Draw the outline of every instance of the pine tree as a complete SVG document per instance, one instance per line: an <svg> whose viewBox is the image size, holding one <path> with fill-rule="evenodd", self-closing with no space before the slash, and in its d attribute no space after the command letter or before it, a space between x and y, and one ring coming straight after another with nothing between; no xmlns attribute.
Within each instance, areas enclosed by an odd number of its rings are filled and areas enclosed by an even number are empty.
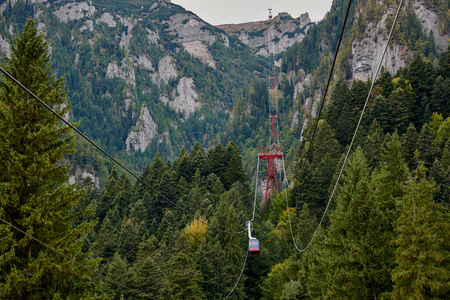
<svg viewBox="0 0 450 300"><path fill-rule="evenodd" d="M326 252L326 263L328 267L326 279L329 286L326 291L322 291L327 299L343 298L350 299L364 299L371 298L378 299L382 292L389 290L390 284L390 275L386 266L386 259L389 252L385 250L390 241L387 229L389 228L388 219L373 195L373 189L370 183L369 170L361 149L358 147L351 159L345 173L344 182L337 200L337 207L330 217L330 224L324 244Z"/></svg>
<svg viewBox="0 0 450 300"><path fill-rule="evenodd" d="M382 89L382 95L384 98L388 98L391 92L393 91L394 87L391 74L387 71L383 71L377 81L377 85L380 85Z"/></svg>
<svg viewBox="0 0 450 300"><path fill-rule="evenodd" d="M231 290L241 269L243 260L245 256L241 242L242 235L228 234L215 230L211 230L207 232L207 239L216 254L212 263L218 271L220 285L219 289L225 296ZM234 232L240 230L244 222L239 220L238 207L242 207L241 200L241 196L234 187L231 190L222 194L214 216L211 221L211 225L224 230ZM237 287L234 293L234 297L243 297L243 284L245 277L244 275L240 283Z"/></svg>
<svg viewBox="0 0 450 300"><path fill-rule="evenodd" d="M375 167L381 159L381 152L384 139L384 136L382 128L379 125L376 119L374 119L369 129L367 137L363 147L363 151L366 158L370 167Z"/></svg>
<svg viewBox="0 0 450 300"><path fill-rule="evenodd" d="M95 241L93 244L93 252L96 257L100 257L107 260L111 259L117 247L117 239L115 230L111 223L110 218L105 218L100 229L98 233Z"/></svg>
<svg viewBox="0 0 450 300"><path fill-rule="evenodd" d="M228 190L232 185L232 184L236 182L245 183L248 179L247 175L244 170L242 164L242 158L239 151L238 147L233 142L229 142L225 149L226 153L226 157L228 161L224 178L225 182L224 185Z"/></svg>
<svg viewBox="0 0 450 300"><path fill-rule="evenodd" d="M119 253L124 257L130 262L132 262L136 259L138 245L140 241L139 230L140 232L140 226L131 219L126 216L122 221L121 229L118 235L117 241Z"/></svg>
<svg viewBox="0 0 450 300"><path fill-rule="evenodd" d="M425 178L425 168L420 166L414 179L410 178L405 187L405 193L402 199L397 201L398 217L394 224L398 235L394 242L397 247L395 254L397 265L393 273L394 289L392 293L392 299L444 299L450 293L450 251L448 244L450 237L450 226L449 217L445 214L443 206L433 201L434 186Z"/></svg>
<svg viewBox="0 0 450 300"><path fill-rule="evenodd" d="M58 119L8 79L1 81L0 108L0 211L1 217L59 251L95 269L97 263L86 256L81 250L87 236L94 224L86 222L75 224L80 215L73 214L72 207L83 198L83 190L76 190L74 186L67 184L69 166L63 162L66 156L74 152L74 144L68 127L61 125ZM49 299L58 293L61 298L81 298L86 291L80 287L90 280L90 272L69 261L6 225L0 225L1 254L0 261L0 290L2 297L18 299ZM48 45L37 31L33 20L27 20L22 33L15 37L10 59L6 59L5 69L14 77L63 116L70 110L67 105L63 79L56 80L51 71Z"/></svg>
<svg viewBox="0 0 450 300"><path fill-rule="evenodd" d="M140 293L135 296L141 299L166 299L168 298L163 296L164 292L168 290L168 283L164 276L160 266L155 262L153 258L149 256L142 260L138 260L135 266L135 275L134 286Z"/></svg>
<svg viewBox="0 0 450 300"><path fill-rule="evenodd" d="M424 163L424 164L427 168L431 167L436 157L437 152L437 148L433 144L435 137L427 123L425 123L422 127L419 138L418 149L420 153L420 158Z"/></svg>
<svg viewBox="0 0 450 300"><path fill-rule="evenodd" d="M311 160L313 165L317 166L323 160L332 170L336 166L337 160L340 154L340 147L338 142L335 138L333 128L330 127L325 120L319 120L318 126L313 148L314 152L311 152L312 159Z"/></svg>
<svg viewBox="0 0 450 300"><path fill-rule="evenodd" d="M169 281L173 290L173 294L176 299L205 299L203 292L200 287L202 279L201 275L196 268L193 260L187 255L182 252L176 252L171 258L168 262Z"/></svg>
<svg viewBox="0 0 450 300"><path fill-rule="evenodd" d="M440 75L436 80L433 91L432 96L430 100L430 108L433 112L437 112L443 114L444 118L450 116L449 100L450 98L450 78L445 79Z"/></svg>
<svg viewBox="0 0 450 300"><path fill-rule="evenodd" d="M395 200L403 196L402 184L406 181L407 175L407 167L402 157L400 140L397 132L393 132L392 136L388 134L386 137L386 142L383 150L380 170L373 175L374 179L373 179L375 187L375 196L381 204L383 209L390 214L391 223L394 220Z"/></svg>
<svg viewBox="0 0 450 300"><path fill-rule="evenodd" d="M380 95L380 96L376 97L372 106L368 108L367 113L367 119L371 120L376 119L382 129L383 129L384 133L391 132L394 125L393 122L393 113L391 108L386 98Z"/></svg>
<svg viewBox="0 0 450 300"><path fill-rule="evenodd" d="M116 280L122 284L118 285L119 284L106 279L102 287L104 293L108 298L113 299L119 299L122 297L130 295L133 292L128 288L131 284L131 279L129 267L127 260L122 258L118 252L116 252L113 257L107 271L106 278Z"/></svg>
<svg viewBox="0 0 450 300"><path fill-rule="evenodd" d="M409 127L405 133L402 137L402 154L406 162L410 168L413 168L416 163L416 161L414 157L414 153L418 148L418 143L419 135L416 131L416 129L413 123L410 123Z"/></svg>
<svg viewBox="0 0 450 300"><path fill-rule="evenodd" d="M406 130L411 119L408 113L408 109L405 105L405 98L407 98L407 92L400 88L398 88L392 92L389 97L389 102L392 113L392 116L394 121L394 125L395 129L396 129L402 133Z"/></svg>

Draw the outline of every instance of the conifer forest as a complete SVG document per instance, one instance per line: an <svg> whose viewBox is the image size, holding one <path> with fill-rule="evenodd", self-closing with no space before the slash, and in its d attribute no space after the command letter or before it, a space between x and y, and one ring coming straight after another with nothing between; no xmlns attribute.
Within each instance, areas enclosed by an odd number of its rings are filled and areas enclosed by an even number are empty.
<svg viewBox="0 0 450 300"><path fill-rule="evenodd" d="M295 29L255 47L227 31L211 25L167 0L104 1L7 0L0 4L0 276L0 299L407 299L450 299L450 46L450 2L446 0L375 1L371 0L335 1L322 21L305 23L284 14L263 22L255 29L238 29L249 40L270 36L271 24L297 23ZM378 50L390 41L384 65ZM424 15L435 23L434 31L423 22ZM299 38L278 52L273 49L295 38ZM257 239L257 250L248 244ZM363 61L358 55L369 51Z"/></svg>

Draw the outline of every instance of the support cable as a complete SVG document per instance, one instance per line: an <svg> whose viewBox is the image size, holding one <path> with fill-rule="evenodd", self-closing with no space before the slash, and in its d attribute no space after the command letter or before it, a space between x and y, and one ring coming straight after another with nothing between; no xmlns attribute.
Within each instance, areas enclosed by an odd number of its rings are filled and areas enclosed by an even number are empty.
<svg viewBox="0 0 450 300"><path fill-rule="evenodd" d="M345 28L347 21L352 2L352 0L349 0L349 3L347 8L345 17L344 21L339 38L335 54L330 72L327 83L321 103L312 135L309 146L304 157L304 160L299 174L300 178L303 173L306 162L307 159L311 149L313 146L314 138L317 130L318 124L323 108L325 100L329 87L337 59L338 54L343 37Z"/></svg>
<svg viewBox="0 0 450 300"><path fill-rule="evenodd" d="M65 52L62 48L58 46L53 42L52 43L51 37L47 38L42 34L43 37L52 47L56 49L72 63L80 73L82 75L86 77L87 77L87 75L83 73L77 62L72 59L67 52ZM10 7L14 13L20 17L26 22L27 18L14 8L10 0L6 0L3 2L6 2ZM100 84L100 80L96 78L94 81L95 85L99 86ZM160 136L164 135L157 129L159 128L154 128L154 129ZM148 55L146 51L144 49L144 54ZM159 147L159 144L156 146ZM0 5L3 4L2 2Z"/></svg>
<svg viewBox="0 0 450 300"><path fill-rule="evenodd" d="M258 178L259 172L259 162L260 160L258 156L257 163L256 175L255 192L253 208L252 220L254 220L255 216L256 209L257 195L258 184L259 176Z"/></svg>
<svg viewBox="0 0 450 300"><path fill-rule="evenodd" d="M238 279L235 284L233 288L230 292L223 300L226 300L234 291L238 284L240 280L246 265L247 260L249 252L248 248L247 251L245 259L239 276Z"/></svg>
<svg viewBox="0 0 450 300"><path fill-rule="evenodd" d="M182 207L168 198L160 192L151 186L146 182L108 153L85 135L69 122L67 121L48 105L38 97L11 75L0 66L0 71L4 74L11 80L18 85L32 97L36 100L54 115L58 118L87 141L110 159L115 163L145 186L170 203L186 214L194 219L196 219L203 224L209 226L209 227L222 232L230 234L239 234L244 233L247 229L245 228L244 230L235 232L231 231L227 231L211 225L204 221L199 218L197 218Z"/></svg>
<svg viewBox="0 0 450 300"><path fill-rule="evenodd" d="M53 47L55 48L64 56L70 61L74 64L77 69L81 74L81 70L77 63L74 61L73 60L71 56L60 47L54 43L53 43L51 39L49 38L47 39L42 33L43 38ZM26 22L27 21L27 17L26 17L14 8L13 5L10 0L5 0L5 1L9 6L14 13L20 17ZM98 80L96 80L97 85L98 84Z"/></svg>
<svg viewBox="0 0 450 300"><path fill-rule="evenodd" d="M93 273L102 277L108 281L126 289L144 296L148 297L148 295L129 287L121 282L115 280L106 276L95 270L77 261L71 257L67 255L47 244L43 242L31 235L16 226L0 217L0 221L12 227L12 228L28 237L37 242L56 253L80 266ZM155 299L157 298L153 298L151 299Z"/></svg>
<svg viewBox="0 0 450 300"><path fill-rule="evenodd" d="M375 75L373 76L371 86L369 91L363 108L357 125L343 163L337 179L334 186L332 193L329 199L325 210L316 230L313 235L311 239L304 249L299 249L295 241L292 229L289 212L289 208L287 194L286 195L286 203L288 212L289 228L290 226L291 235L294 245L298 252L303 252L307 250L316 236L328 210L330 204L338 185L347 161L349 154L351 150L357 133L359 128L366 108L377 77L381 68L383 60L390 42L392 35L393 30L396 24L401 8L403 4L403 0L401 0L394 20L390 31L389 36L384 49L383 54L378 65ZM284 159L283 161L283 169L284 167Z"/></svg>
<svg viewBox="0 0 450 300"><path fill-rule="evenodd" d="M253 208L253 213L251 221L253 222L255 217L256 206L257 198L257 193L259 168L259 158L258 156L257 166L256 177L255 190L255 194ZM226 300L234 291L238 284L240 280L246 265L247 260L249 252L249 250L247 247L247 253L242 267L241 272L233 288L230 292L223 300Z"/></svg>

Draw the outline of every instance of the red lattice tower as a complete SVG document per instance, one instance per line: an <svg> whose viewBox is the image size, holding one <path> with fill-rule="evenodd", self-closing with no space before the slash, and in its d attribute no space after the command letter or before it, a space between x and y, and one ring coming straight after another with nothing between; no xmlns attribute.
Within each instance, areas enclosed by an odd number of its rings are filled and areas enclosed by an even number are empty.
<svg viewBox="0 0 450 300"><path fill-rule="evenodd" d="M275 89L275 77L271 76L269 77L270 81L270 88L271 90Z"/></svg>
<svg viewBox="0 0 450 300"><path fill-rule="evenodd" d="M274 147L276 150L272 152L266 150L260 146L258 147L264 152L259 154L259 159L262 160L264 159L267 160L267 175L265 195L264 212L266 207L269 194L274 192L278 193L278 186L276 176L276 170L275 159L281 159L283 156L283 154L278 152L282 145L280 144ZM272 120L271 136L278 142L278 137L275 118L276 120L277 116L275 114L274 116L270 115L270 117Z"/></svg>

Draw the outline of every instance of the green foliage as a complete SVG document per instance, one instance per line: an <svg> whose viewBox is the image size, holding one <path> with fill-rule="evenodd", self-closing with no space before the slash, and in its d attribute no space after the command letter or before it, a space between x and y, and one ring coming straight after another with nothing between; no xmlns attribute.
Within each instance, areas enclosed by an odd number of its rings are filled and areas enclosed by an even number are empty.
<svg viewBox="0 0 450 300"><path fill-rule="evenodd" d="M389 267L389 252L386 251L390 241L387 236L386 226L389 226L385 214L373 195L373 189L370 185L369 177L370 175L367 163L360 149L358 149L349 163L341 190L337 202L336 210L330 216L330 224L324 244L327 254L326 263L327 267L326 278L328 289L321 291L326 298L342 297L354 299L368 298L371 294L377 298L385 291L389 289L390 284Z"/></svg>
<svg viewBox="0 0 450 300"><path fill-rule="evenodd" d="M436 66L437 49L431 34L422 32L417 18L408 6L394 38L419 53L395 75L383 72L377 82L355 143L361 147L354 152L321 228L306 253L297 254L291 241L290 224L299 249L308 245L324 210L343 158L341 154L350 141L369 88L369 82L356 81L351 84L351 40L364 32L370 22L378 23L387 4L359 1L351 9L350 30L346 30L329 103L320 122L313 147L311 141L313 119L303 131L303 116L300 109L307 99L318 99L329 70L343 19L345 5L336 2L323 21L311 25L305 38L282 54L280 84L268 93L266 59L255 55L235 37L229 37L229 47L224 45L223 31L208 25L201 28L215 36L217 40L208 47L216 64L216 69L204 64L183 49L167 22L174 14L190 15L180 7L166 2L131 1L127 4L97 0L96 19L102 11L128 16L133 29L118 21L114 29L101 22L96 25L96 33L81 28L87 19L62 22L42 4L37 4L41 12L36 18L45 24L48 38L67 53L79 53L76 67L61 52L53 51L52 62L56 68L50 72L48 54L37 58L37 65L17 60L16 52L38 49L33 53L46 52L42 38L31 47L17 46L6 66L42 98L62 113L67 112L63 82L52 78L65 74L72 110L70 117L81 121L80 129L110 151L117 158L141 174L141 178L165 196L122 174L77 138L78 152L73 154L73 139L57 121L8 81L3 81L0 108L1 163L0 212L16 224L95 269L100 261L100 272L121 282L134 291L106 279L95 289L88 273L2 225L0 251L0 292L11 298L84 298L96 293L98 297L117 299L219 299L231 291L241 270L248 242L246 235L231 235L191 220L191 214L224 231L241 231L251 216L253 196L248 185L250 175L254 174L259 145L266 148L272 141L267 139L270 123L266 113L274 114L277 100L279 135L288 170L292 170L294 186L273 197L265 215L259 203L252 234L260 239L261 255L249 257L241 280L231 298L278 299L403 297L402 292L419 297L445 297L448 292L448 217L444 208L450 202L449 59L448 51L444 52ZM157 136L142 153L125 151L125 141L144 104L157 124ZM172 100L181 76L193 78L201 109L187 117L161 102L162 95ZM68 176L64 159L101 177L100 191L86 180L77 190L66 184ZM171 56L179 76L167 83L154 81L161 58ZM8 7L0 24L0 34L10 40L9 23L16 29L22 26ZM119 77L107 78L105 73L111 63L116 63L121 72L134 71L136 86ZM408 168L413 169L422 163L427 167L417 179L407 182ZM315 78L292 100L298 80L305 80L307 73ZM29 2L18 2L14 8L27 15L35 9ZM123 33L132 37L128 48L119 45L118 40ZM144 57L152 63L151 68L141 66L136 61ZM442 4L428 2L442 15ZM301 155L310 147L314 150L306 158ZM420 212L415 223L410 220L414 212ZM95 217L88 214L90 208L95 208ZM88 235L96 220L95 233ZM286 196L293 207L285 207ZM151 41L152 35L158 38L157 44ZM297 139L302 130L304 140ZM83 186L87 196L82 200ZM178 205L177 209L165 197Z"/></svg>
<svg viewBox="0 0 450 300"><path fill-rule="evenodd" d="M196 270L192 260L185 254L180 252L176 254L170 259L168 263L169 271L169 281L171 285L173 291L173 295L175 299L204 299L204 295L200 287L201 280L202 278L199 272Z"/></svg>
<svg viewBox="0 0 450 300"><path fill-rule="evenodd" d="M403 198L397 202L398 217L395 223L395 229L398 234L394 242L397 247L395 254L397 266L394 270L392 278L394 283L394 288L391 295L393 299L415 298L420 299L445 298L450 289L449 276L450 271L448 242L450 229L447 213L442 205L433 202L434 187L425 177L425 170L423 166L418 166L415 178L410 178L405 187L405 192Z"/></svg>
<svg viewBox="0 0 450 300"><path fill-rule="evenodd" d="M97 261L89 257L82 248L95 222L79 221L83 217L87 217L91 211L87 208L75 213L74 208L83 197L84 190L76 190L74 186L67 184L69 167L64 161L65 156L74 152L73 138L66 127L61 126L58 119L9 79L3 79L1 83L0 108L0 152L2 158L0 164L0 211L2 218L64 254L73 257L95 270ZM81 298L89 295L91 286L83 283L91 278L91 274L74 263L64 258L7 225L3 224L0 228L2 254L0 258L0 291L3 296L9 298L25 298L48 299L57 294L61 297L71 299ZM63 79L55 79L52 73L47 43L37 31L34 21L28 20L21 33L16 36L11 51L11 56L3 66L16 79L61 114L67 113L70 107L66 105L66 96Z"/></svg>

